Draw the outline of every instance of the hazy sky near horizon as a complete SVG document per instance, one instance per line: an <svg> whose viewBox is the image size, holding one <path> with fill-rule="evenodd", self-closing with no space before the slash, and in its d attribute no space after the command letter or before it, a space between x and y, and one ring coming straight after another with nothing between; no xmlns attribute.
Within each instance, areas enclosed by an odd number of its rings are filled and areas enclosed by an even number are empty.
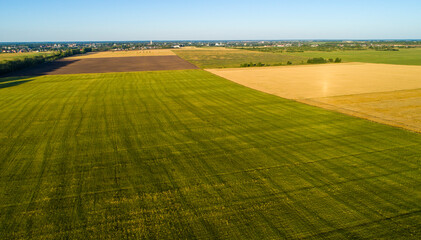
<svg viewBox="0 0 421 240"><path fill-rule="evenodd" d="M348 1L326 0L316 1L312 0L288 1L280 0L204 1L185 0L181 1L147 1L121 0L117 1L105 0L76 0L72 1L34 0L0 0L1 11L0 18L0 42L33 41L85 41L164 40L234 40L247 39L264 40L287 39L421 39L421 0L403 0L399 1L385 0L360 0Z"/></svg>

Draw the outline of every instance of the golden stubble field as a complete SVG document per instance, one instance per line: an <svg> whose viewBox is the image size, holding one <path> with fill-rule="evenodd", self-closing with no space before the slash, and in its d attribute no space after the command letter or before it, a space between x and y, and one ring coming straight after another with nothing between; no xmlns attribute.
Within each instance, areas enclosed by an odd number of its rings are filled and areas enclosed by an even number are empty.
<svg viewBox="0 0 421 240"><path fill-rule="evenodd" d="M282 97L333 110L374 121L404 128L414 131L421 132L421 67L400 65L360 63L345 63L339 64L272 67L258 68L214 69L208 69L208 71L215 74L245 86Z"/></svg>
<svg viewBox="0 0 421 240"><path fill-rule="evenodd" d="M67 58L68 59L77 59L96 58L104 58L123 57L127 57L154 56L171 56L176 54L169 49L151 49L149 50L141 50L119 51L114 51L98 52L94 52L81 55L78 55Z"/></svg>

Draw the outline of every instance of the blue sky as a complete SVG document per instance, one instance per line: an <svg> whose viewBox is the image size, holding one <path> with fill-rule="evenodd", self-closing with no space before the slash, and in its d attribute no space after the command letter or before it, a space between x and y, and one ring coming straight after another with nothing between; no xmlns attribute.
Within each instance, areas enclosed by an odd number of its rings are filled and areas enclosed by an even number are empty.
<svg viewBox="0 0 421 240"><path fill-rule="evenodd" d="M330 0L310 1L259 0L225 1L216 0L210 1L192 1L188 0L176 1L155 0L143 1L121 0L117 1L103 0L68 1L36 0L0 0L0 42L17 41L94 41L107 40L111 41L138 40L221 40L244 39L268 40L281 39L421 39L421 0L382 1L374 0L334 1Z"/></svg>

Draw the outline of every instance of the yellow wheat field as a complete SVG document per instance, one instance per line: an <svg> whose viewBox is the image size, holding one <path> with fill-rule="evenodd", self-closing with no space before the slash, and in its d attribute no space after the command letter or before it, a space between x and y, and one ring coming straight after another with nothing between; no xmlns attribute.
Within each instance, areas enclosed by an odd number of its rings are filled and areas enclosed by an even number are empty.
<svg viewBox="0 0 421 240"><path fill-rule="evenodd" d="M346 63L342 64L313 65L278 67L228 69L212 69L208 71L240 84L265 92L287 98L297 100L302 102L379 122L401 127L415 131L421 132L421 67L417 66L359 63Z"/></svg>

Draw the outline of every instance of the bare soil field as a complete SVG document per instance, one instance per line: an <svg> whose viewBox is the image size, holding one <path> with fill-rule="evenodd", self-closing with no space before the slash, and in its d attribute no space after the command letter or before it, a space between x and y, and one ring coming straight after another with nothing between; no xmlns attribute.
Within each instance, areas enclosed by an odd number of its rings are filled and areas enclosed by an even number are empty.
<svg viewBox="0 0 421 240"><path fill-rule="evenodd" d="M405 128L414 131L421 132L421 67L413 66L360 63L348 63L344 64L311 65L301 66L277 67L238 69L212 69L208 71L240 84L265 92L286 98L360 117L375 121Z"/></svg>
<svg viewBox="0 0 421 240"><path fill-rule="evenodd" d="M147 71L170 70L197 69L197 67L175 55L173 56L154 56L132 57L104 58L71 59L67 58L45 64L13 73L6 76L22 76L45 75L75 74L88 73L122 72Z"/></svg>
<svg viewBox="0 0 421 240"><path fill-rule="evenodd" d="M121 57L150 56L168 56L177 55L169 49L152 49L150 50L141 50L119 51L114 51L98 52L94 52L85 54L77 55L67 58L69 59L77 59L98 58L108 58Z"/></svg>

